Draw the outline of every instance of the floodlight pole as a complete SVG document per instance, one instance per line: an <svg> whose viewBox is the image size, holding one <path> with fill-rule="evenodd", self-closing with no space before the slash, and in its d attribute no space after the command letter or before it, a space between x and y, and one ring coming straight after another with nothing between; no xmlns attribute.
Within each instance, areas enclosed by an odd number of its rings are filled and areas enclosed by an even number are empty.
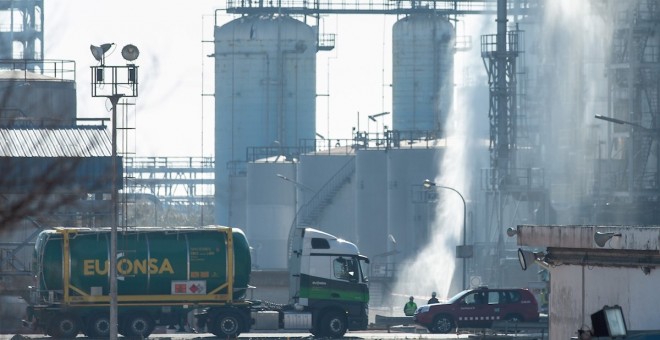
<svg viewBox="0 0 660 340"><path fill-rule="evenodd" d="M118 175L119 163L117 145L117 132L118 128L117 109L120 99L124 97L138 97L138 84L137 65L130 63L125 66L106 66L104 62L99 66L92 66L92 97L106 97L112 104L112 131L111 142L112 146L111 155L112 172L111 189L111 232L108 264L109 276L109 298L110 302L109 321L109 332L108 336L110 340L116 340L118 336L117 255L117 237L119 222L118 218L119 212L119 190ZM137 58L138 52L136 47L129 45L133 48L125 56L122 50L122 55L127 61L131 62ZM109 79L105 77L106 70L110 72ZM104 52L100 59L104 61L105 57ZM117 72L124 69L125 72Z"/></svg>
<svg viewBox="0 0 660 340"><path fill-rule="evenodd" d="M118 314L117 283L117 240L118 218L118 194L117 171L118 160L117 149L117 106L119 101L123 95L118 94L108 96L112 106L112 149L111 153L112 167L112 186L111 201L112 208L110 254L109 264L110 282L109 292L110 296L110 316L109 314L110 330L109 339L117 339L118 327Z"/></svg>

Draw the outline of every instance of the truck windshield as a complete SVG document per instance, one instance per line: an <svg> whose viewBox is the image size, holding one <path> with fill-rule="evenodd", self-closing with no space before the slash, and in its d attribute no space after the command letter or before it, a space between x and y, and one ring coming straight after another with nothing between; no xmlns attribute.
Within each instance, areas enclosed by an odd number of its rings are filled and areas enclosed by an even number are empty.
<svg viewBox="0 0 660 340"><path fill-rule="evenodd" d="M353 281L358 281L359 269L359 265L357 260L352 258L338 257L333 262L333 267L334 277L338 279Z"/></svg>
<svg viewBox="0 0 660 340"><path fill-rule="evenodd" d="M362 270L359 258L355 257L337 257L333 262L333 274L335 278L355 282L366 282L366 279Z"/></svg>
<svg viewBox="0 0 660 340"><path fill-rule="evenodd" d="M365 256L360 255L357 259L358 259L358 264L360 272L360 275L362 282L368 282L368 277L366 276L362 266L362 262L364 262L367 264L371 263L370 262L369 259Z"/></svg>

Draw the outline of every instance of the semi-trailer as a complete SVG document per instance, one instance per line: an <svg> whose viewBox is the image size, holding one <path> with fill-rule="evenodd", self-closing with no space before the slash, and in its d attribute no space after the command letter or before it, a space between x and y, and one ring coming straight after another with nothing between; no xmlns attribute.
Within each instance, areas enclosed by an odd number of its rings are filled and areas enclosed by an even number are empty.
<svg viewBox="0 0 660 340"><path fill-rule="evenodd" d="M252 266L248 240L241 229L219 226L204 227L124 228L117 232L116 264L118 333L124 336L147 338L158 325L176 325L182 317L194 310L199 327L219 337L235 337L268 319L276 318L273 327L277 329L305 329L317 336L340 338L349 330L362 330L367 328L369 291L361 263L368 261L354 244L313 228L296 229L289 248L289 302L281 305L246 299ZM107 228L55 228L42 231L35 242L32 268L35 282L30 288L30 297L24 325L57 338L74 338L80 333L96 338L108 338L110 333L110 270L109 266L111 229Z"/></svg>

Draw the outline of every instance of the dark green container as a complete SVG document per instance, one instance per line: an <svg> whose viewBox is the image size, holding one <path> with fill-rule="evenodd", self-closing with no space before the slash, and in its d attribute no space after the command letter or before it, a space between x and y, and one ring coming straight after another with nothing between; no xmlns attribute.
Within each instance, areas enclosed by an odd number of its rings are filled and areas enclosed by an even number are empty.
<svg viewBox="0 0 660 340"><path fill-rule="evenodd" d="M234 262L234 300L244 299L251 270L251 260L248 242L241 229L213 226L207 227L135 228L117 231L117 285L118 295L153 295L210 294L227 294L227 288L216 290L228 282L228 233L233 236ZM39 291L62 291L64 287L64 260L69 259L69 284L76 290L91 295L109 295L109 283L110 229L74 229L60 228L53 230L45 230L38 237L35 247L33 269L38 279ZM64 253L65 235L69 236L69 255Z"/></svg>

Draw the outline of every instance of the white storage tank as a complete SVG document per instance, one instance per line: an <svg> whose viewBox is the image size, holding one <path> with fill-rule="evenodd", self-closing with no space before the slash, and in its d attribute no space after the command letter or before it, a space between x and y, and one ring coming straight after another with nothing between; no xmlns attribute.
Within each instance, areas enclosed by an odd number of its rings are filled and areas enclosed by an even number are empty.
<svg viewBox="0 0 660 340"><path fill-rule="evenodd" d="M415 214L420 211L422 203L415 201L415 190L423 190L422 186L425 179L433 178L437 175L439 170L438 166L443 148L412 148L410 149L393 149L387 151L387 170L388 182L387 189L388 205L387 209L388 233L393 235L397 242L398 255L396 260L402 260L417 254L420 248L428 242L429 238L428 222Z"/></svg>
<svg viewBox="0 0 660 340"><path fill-rule="evenodd" d="M316 53L316 35L313 28L288 16L270 15L251 15L239 18L215 29L215 95L216 223L225 224L229 222L229 212L228 165L246 160L246 148L251 147L264 147L276 145L284 147L297 146L300 139L315 139Z"/></svg>
<svg viewBox="0 0 660 340"><path fill-rule="evenodd" d="M299 188L299 206L309 202L308 208L313 207L317 209L311 221L313 227L352 242L356 240L356 234L354 208L355 201L353 180L355 172L355 155L350 151L343 152L338 150L333 154L326 154L322 153L301 155L298 173L298 181L305 186Z"/></svg>
<svg viewBox="0 0 660 340"><path fill-rule="evenodd" d="M387 188L387 150L356 150L356 209L355 207L357 233L358 237L356 241L361 253L370 258L375 265L379 262L385 262L390 259L383 257L386 252L394 250L395 245L389 241L387 230L387 210L388 204L386 192Z"/></svg>
<svg viewBox="0 0 660 340"><path fill-rule="evenodd" d="M448 19L440 15L431 13L409 15L397 21L393 28L393 129L408 132L403 138L414 138L423 137L427 131L443 136L444 125L452 106L453 90L453 80L454 29Z"/></svg>
<svg viewBox="0 0 660 340"><path fill-rule="evenodd" d="M281 178L285 177L295 181L296 175L296 164L291 162L252 162L247 164L246 192L247 196L246 211L246 225L244 230L252 248L252 262L254 267L258 269L287 269L287 246L290 229L296 214L296 208L295 196L296 186L292 183Z"/></svg>

